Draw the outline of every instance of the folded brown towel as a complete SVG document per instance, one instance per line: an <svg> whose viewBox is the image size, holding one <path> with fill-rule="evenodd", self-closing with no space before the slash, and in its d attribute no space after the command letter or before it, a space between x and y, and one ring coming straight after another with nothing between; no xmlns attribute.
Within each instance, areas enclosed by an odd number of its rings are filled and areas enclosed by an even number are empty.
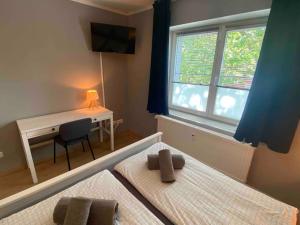
<svg viewBox="0 0 300 225"><path fill-rule="evenodd" d="M148 157L147 163L148 165L148 169L151 170L159 170L159 162L158 155L154 154L150 154L146 157ZM173 156L172 154L172 158L173 168L176 169L181 169L183 168L185 164L185 160L183 156L178 154L174 154Z"/></svg>
<svg viewBox="0 0 300 225"><path fill-rule="evenodd" d="M66 211L66 215L64 219L63 225L86 225L88 220L89 215L92 202L92 200L84 198L72 198Z"/></svg>
<svg viewBox="0 0 300 225"><path fill-rule="evenodd" d="M92 203L90 208L89 215L87 223L87 225L112 225L116 224L116 222L118 218L118 203L114 200L113 200L91 199ZM59 225L63 224L69 204L70 204L71 199L72 198L64 197L59 200L54 210L53 217L54 222Z"/></svg>
<svg viewBox="0 0 300 225"><path fill-rule="evenodd" d="M175 176L174 171L171 154L169 150L165 149L160 151L159 152L159 157L158 155L159 160L159 164L161 180L163 182L174 182L175 180Z"/></svg>

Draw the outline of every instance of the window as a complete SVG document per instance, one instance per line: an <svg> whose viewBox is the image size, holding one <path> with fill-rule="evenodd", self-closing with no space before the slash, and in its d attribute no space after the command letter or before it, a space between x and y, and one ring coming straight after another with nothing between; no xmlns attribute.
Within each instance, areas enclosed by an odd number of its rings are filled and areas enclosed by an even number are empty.
<svg viewBox="0 0 300 225"><path fill-rule="evenodd" d="M265 23L249 23L251 24L226 25L222 25L199 30L200 31L173 33L171 42L173 47L171 49L170 82L170 89L169 108L227 122L236 123L241 118L255 71L265 31Z"/></svg>

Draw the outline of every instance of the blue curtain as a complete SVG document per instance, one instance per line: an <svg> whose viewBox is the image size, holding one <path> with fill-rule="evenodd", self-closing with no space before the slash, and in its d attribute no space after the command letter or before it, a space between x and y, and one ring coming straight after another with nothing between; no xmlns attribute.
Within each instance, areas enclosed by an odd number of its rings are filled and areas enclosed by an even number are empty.
<svg viewBox="0 0 300 225"><path fill-rule="evenodd" d="M300 111L300 0L273 0L273 2L268 22L260 56L252 85L242 118L234 136L237 140L249 143L256 147L260 143L266 143L271 150L285 154L289 151L299 119Z"/></svg>
<svg viewBox="0 0 300 225"><path fill-rule="evenodd" d="M153 6L154 10L153 25L152 54L150 75L149 92L147 110L151 113L168 115L168 54L169 38L170 16L170 0L156 0Z"/></svg>

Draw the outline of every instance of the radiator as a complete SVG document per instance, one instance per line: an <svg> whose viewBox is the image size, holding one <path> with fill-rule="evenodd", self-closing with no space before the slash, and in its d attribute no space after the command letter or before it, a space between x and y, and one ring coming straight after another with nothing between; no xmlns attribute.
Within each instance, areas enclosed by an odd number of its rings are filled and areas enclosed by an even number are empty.
<svg viewBox="0 0 300 225"><path fill-rule="evenodd" d="M156 116L156 118L158 123L157 130L163 132L163 141L168 144L188 154L211 167L216 169L227 175L244 183L246 183L254 152L254 148L247 144L245 144L235 141L232 137L206 129L184 122L165 116Z"/></svg>

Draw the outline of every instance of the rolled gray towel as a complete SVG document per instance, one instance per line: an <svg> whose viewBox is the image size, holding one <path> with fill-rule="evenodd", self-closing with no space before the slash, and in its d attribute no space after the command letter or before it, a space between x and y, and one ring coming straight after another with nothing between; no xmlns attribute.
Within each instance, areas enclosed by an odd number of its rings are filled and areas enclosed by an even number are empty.
<svg viewBox="0 0 300 225"><path fill-rule="evenodd" d="M63 224L66 214L68 206L70 202L71 198L67 197L62 197L57 203L54 209L53 216L53 220L55 224L59 224L59 225Z"/></svg>
<svg viewBox="0 0 300 225"><path fill-rule="evenodd" d="M90 214L90 215L88 219L87 225L100 225L98 224L105 225L113 225L117 224L118 216L119 218L118 209L118 205L117 201L113 200L94 200L91 207Z"/></svg>
<svg viewBox="0 0 300 225"><path fill-rule="evenodd" d="M149 171L150 170L159 170L159 162L158 155L154 154L150 154L146 157L148 158L147 163ZM185 164L185 160L183 156L178 154L173 154L172 157L173 168L176 169L181 169L183 168Z"/></svg>
<svg viewBox="0 0 300 225"><path fill-rule="evenodd" d="M117 221L118 217L118 203L114 200L92 199L91 198L92 202L90 209L89 214L87 225L115 225ZM66 197L62 197L58 202L54 210L53 217L54 222L57 224L62 225L64 221L69 204L70 204L71 198Z"/></svg>
<svg viewBox="0 0 300 225"><path fill-rule="evenodd" d="M158 155L159 161L159 165L160 171L161 181L164 182L168 183L176 181L174 171L171 154L169 150L165 149L160 151L159 152L159 157Z"/></svg>
<svg viewBox="0 0 300 225"><path fill-rule="evenodd" d="M63 225L86 225L87 223L90 212L92 201L91 199L81 198L72 198L66 211L66 215L64 219Z"/></svg>

